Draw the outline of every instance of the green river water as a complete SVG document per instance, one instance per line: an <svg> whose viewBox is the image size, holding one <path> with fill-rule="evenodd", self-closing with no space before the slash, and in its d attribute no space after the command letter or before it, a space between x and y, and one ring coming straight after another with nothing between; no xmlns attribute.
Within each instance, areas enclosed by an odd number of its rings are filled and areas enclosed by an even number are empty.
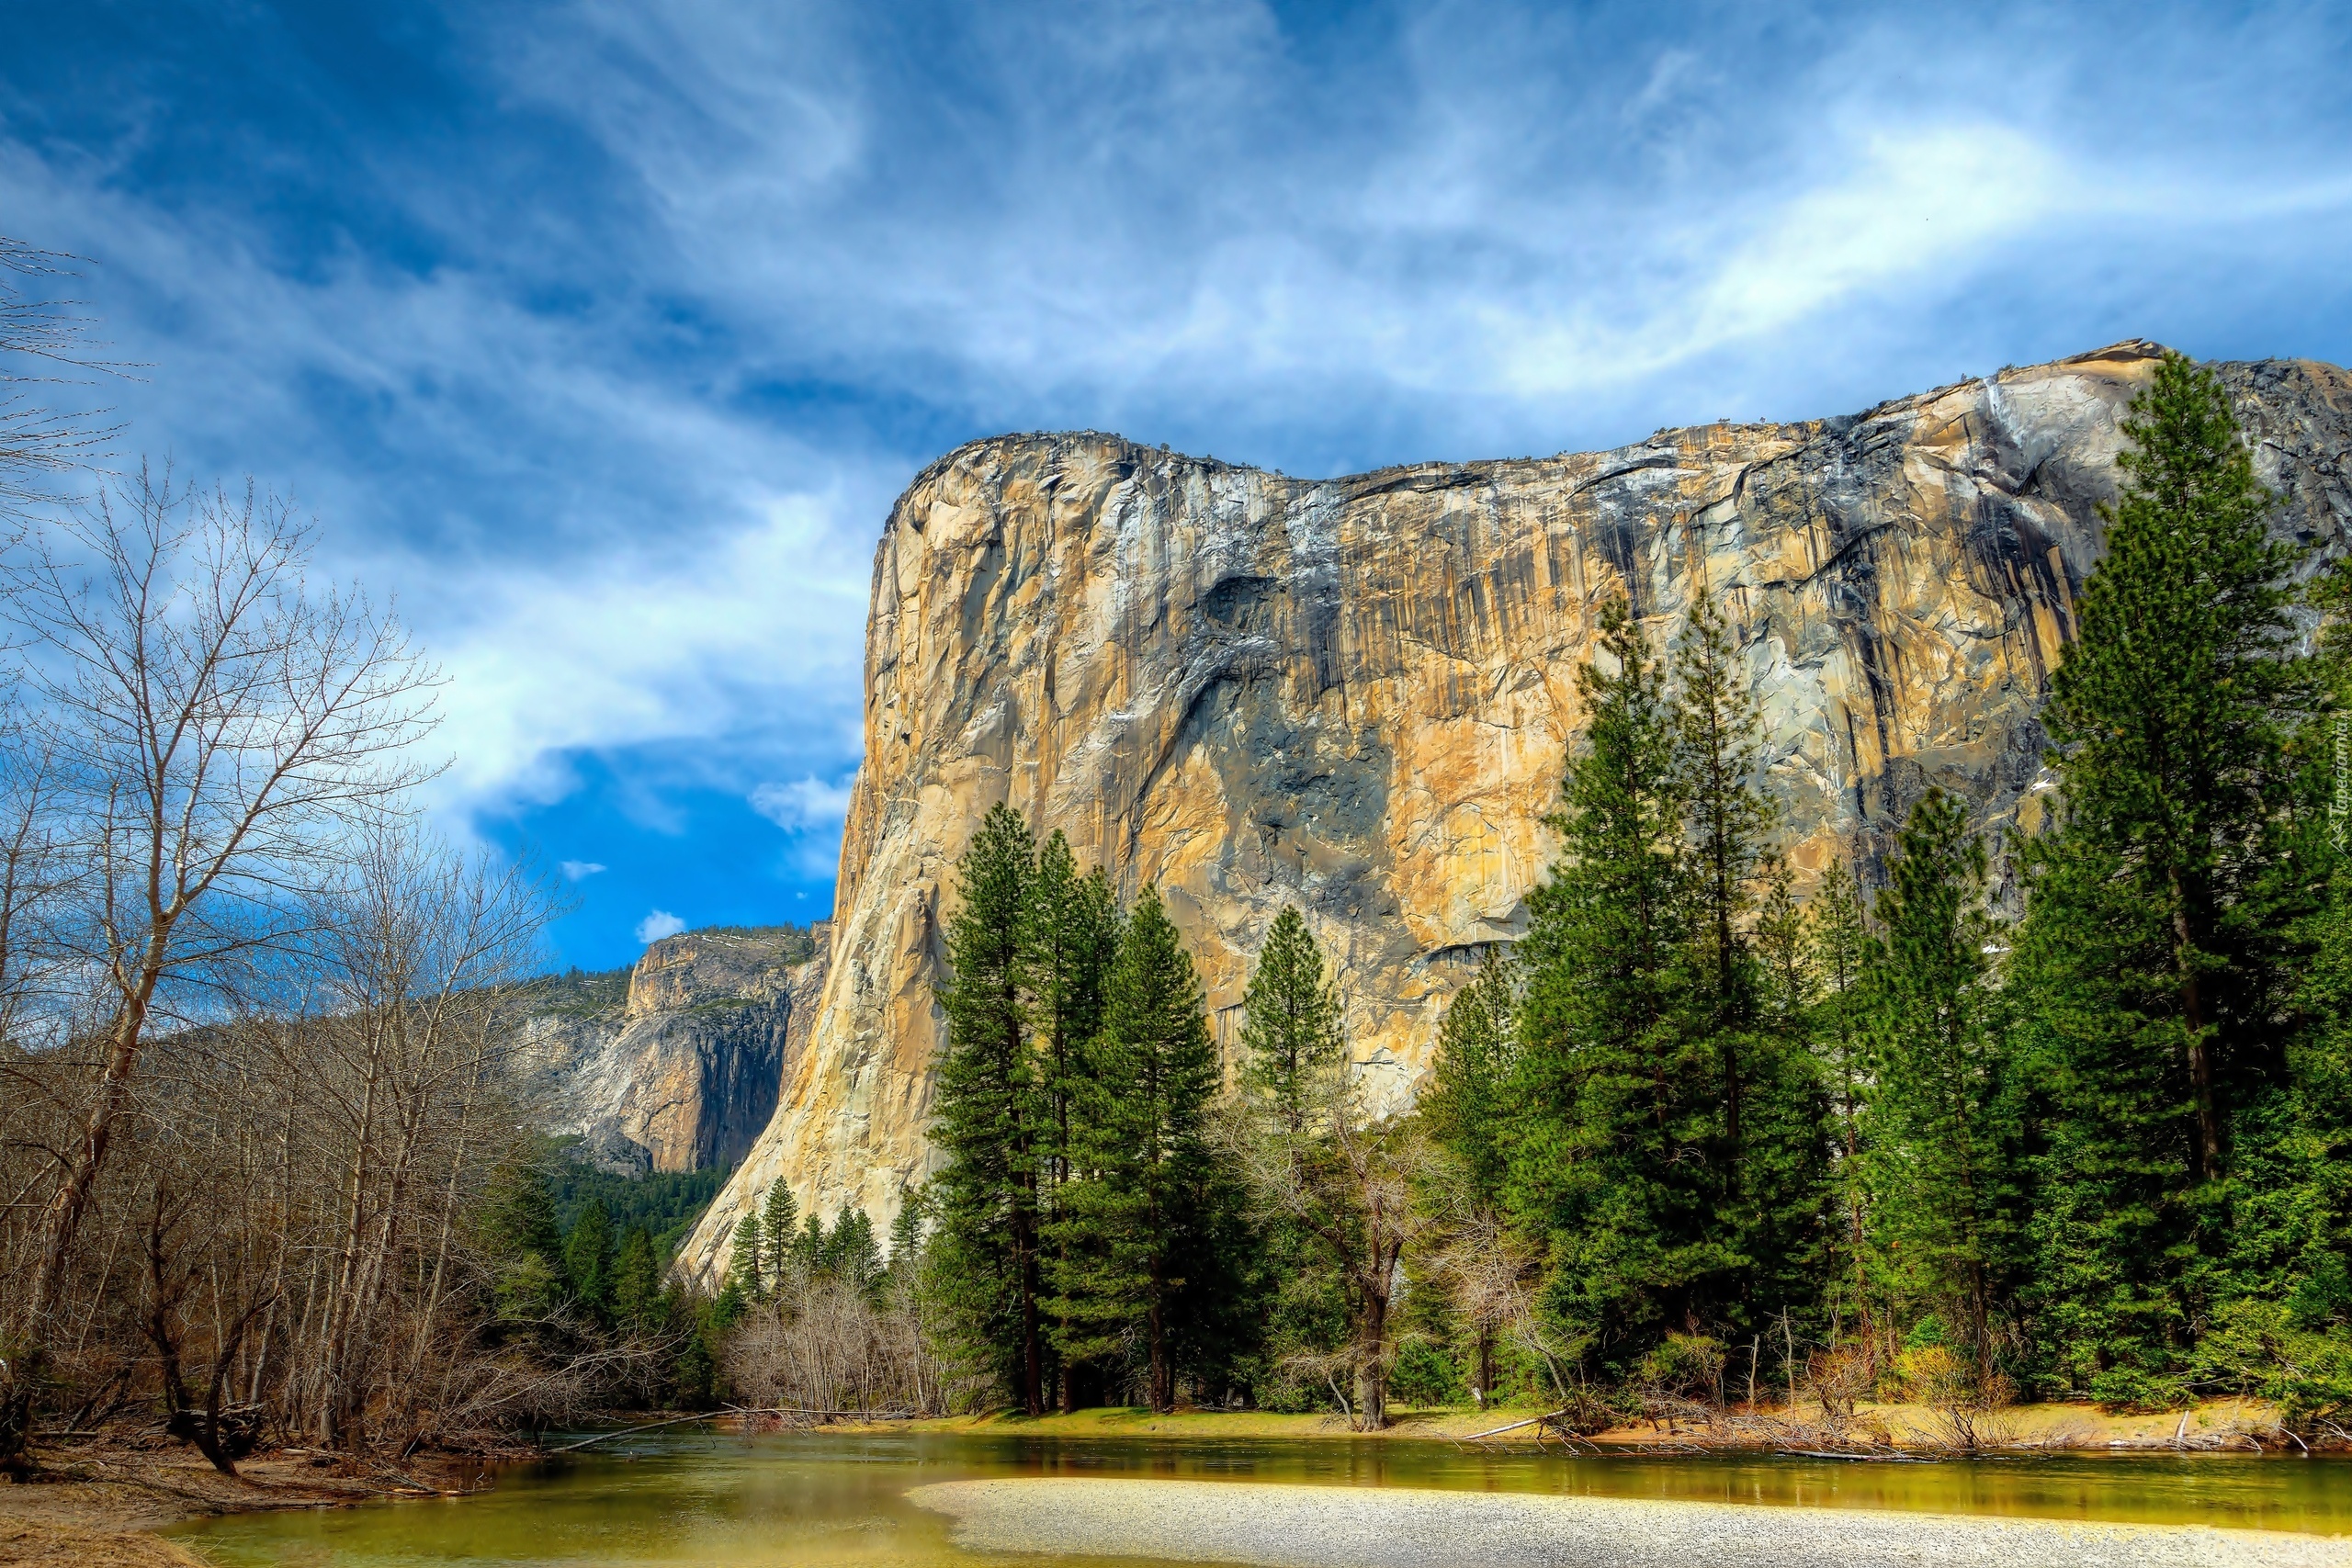
<svg viewBox="0 0 2352 1568"><path fill-rule="evenodd" d="M1470 1451L1435 1441L1063 1439L999 1435L786 1435L749 1438L697 1433L650 1435L503 1473L494 1489L468 1498L235 1517L193 1524L175 1532L218 1562L236 1568L433 1568L437 1565L614 1568L623 1564L807 1565L810 1568L918 1568L989 1562L953 1546L945 1520L907 1503L904 1492L922 1483L1001 1475L1128 1476L1305 1483L1344 1487L1411 1486L2211 1525L2352 1535L2352 1461L2204 1455L2071 1456L1908 1464L1854 1463L1767 1457L1582 1459Z"/></svg>

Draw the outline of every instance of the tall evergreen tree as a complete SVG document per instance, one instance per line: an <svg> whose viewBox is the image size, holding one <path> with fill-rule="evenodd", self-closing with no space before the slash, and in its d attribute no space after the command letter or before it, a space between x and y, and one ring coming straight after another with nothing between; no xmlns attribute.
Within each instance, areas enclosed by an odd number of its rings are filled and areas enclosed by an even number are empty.
<svg viewBox="0 0 2352 1568"><path fill-rule="evenodd" d="M1159 1411L1174 1407L1178 1348L1192 1325L1179 1320L1186 1298L1183 1259L1199 1254L1206 1216L1195 1205L1198 1172L1212 1161L1206 1114L1219 1086L1219 1062L1204 1015L1202 985L1155 888L1147 887L1126 922L1106 987L1102 1032L1091 1048L1094 1066L1076 1137L1083 1177L1067 1189L1068 1224L1083 1229L1087 1245L1074 1248L1056 1308L1096 1336L1090 1359L1108 1356L1126 1329L1137 1329L1147 1357L1149 1401Z"/></svg>
<svg viewBox="0 0 2352 1568"><path fill-rule="evenodd" d="M1703 584L1675 649L1676 696L1671 730L1675 790L1687 821L1691 938L1696 949L1689 1002L1696 1028L1713 1040L1722 1070L1724 1173L1736 1187L1742 1176L1743 1044L1756 1020L1758 979L1743 924L1769 845L1775 815L1758 787L1761 754L1760 718L1741 676L1730 629Z"/></svg>
<svg viewBox="0 0 2352 1568"><path fill-rule="evenodd" d="M1044 1245L1052 1255L1047 1272L1069 1275L1069 1247L1085 1245L1082 1226L1066 1223L1065 1188L1079 1172L1077 1158L1093 1062L1090 1052L1102 1022L1105 981L1115 953L1121 926L1115 902L1102 869L1080 876L1066 837L1058 829L1046 840L1026 900L1023 929L1032 1006L1032 1031L1038 1051L1042 1180L1039 1224ZM1078 1409L1095 1371L1080 1352L1092 1341L1091 1330L1058 1316L1046 1329L1064 1411Z"/></svg>
<svg viewBox="0 0 2352 1568"><path fill-rule="evenodd" d="M1270 927L1245 997L1243 1087L1279 1122L1294 1134L1301 1130L1307 1112L1310 1081L1337 1059L1343 1050L1340 1006L1335 987L1326 979L1323 957L1296 906L1286 904Z"/></svg>
<svg viewBox="0 0 2352 1568"><path fill-rule="evenodd" d="M581 1211L564 1239L563 1249L566 1270L576 1299L599 1319L609 1317L612 1303L614 1241L608 1208L602 1198L594 1198Z"/></svg>
<svg viewBox="0 0 2352 1568"><path fill-rule="evenodd" d="M612 1303L615 1320L625 1329L641 1332L656 1327L665 1314L661 1265L650 1232L642 1225L632 1226L620 1245L613 1272Z"/></svg>
<svg viewBox="0 0 2352 1568"><path fill-rule="evenodd" d="M1876 911L1883 934L1870 962L1871 1081L1866 1102L1874 1210L1915 1307L1952 1312L1984 1373L1993 1371L1995 1310L2010 1285L2018 1216L2018 1176L2022 1128L1991 960L1996 931L1983 906L1987 857L1960 802L1933 790L1916 806L1901 836L1891 885L1879 896Z"/></svg>
<svg viewBox="0 0 2352 1568"><path fill-rule="evenodd" d="M965 1292L965 1317L978 1325L984 1349L1024 1411L1043 1415L1046 1361L1039 1303L1041 1290L1039 1173L1044 1131L1036 1058L1029 1037L1027 910L1037 863L1032 835L1018 813L1001 804L989 811L957 868L961 905L946 930L950 979L937 993L948 1026L935 1077L932 1138L947 1161L935 1180L942 1246L953 1250L955 1265L942 1272Z"/></svg>
<svg viewBox="0 0 2352 1568"><path fill-rule="evenodd" d="M771 1185L760 1208L760 1237L763 1249L763 1259L765 1278L780 1286L788 1267L788 1254L798 1221L797 1201L787 1182L780 1179Z"/></svg>
<svg viewBox="0 0 2352 1568"><path fill-rule="evenodd" d="M2165 1019L2188 1070L2181 1094L2189 1166L2200 1180L2222 1174L2228 1093L2261 1048L2246 1039L2251 937L2233 918L2277 849L2270 820L2287 788L2285 748L2291 716L2303 703L2286 579L2296 552L2271 538L2261 524L2276 498L2259 484L2219 376L2169 353L2122 427L2132 446L2117 458L2126 480L2108 519L2108 555L2080 593L2078 636L2054 677L2045 720L2064 784L2064 835L2117 863L2109 887L2156 928L2147 946L2158 983L2131 973L2103 976L2113 1001Z"/></svg>
<svg viewBox="0 0 2352 1568"><path fill-rule="evenodd" d="M2227 1251L2232 1118L2253 1108L2280 1074L2290 921L2276 897L2291 824L2290 728L2308 700L2306 667L2293 656L2287 578L2295 556L2262 526L2272 498L2258 483L2218 376L2168 354L2126 419L2120 498L2107 510L2109 553L2078 595L2078 635L2055 675L2045 716L2061 785L2056 827L2031 846L2029 911L2015 968L2050 1099L2039 1289L2063 1363L2113 1388L2176 1362L2212 1307L2209 1261Z"/></svg>
<svg viewBox="0 0 2352 1568"><path fill-rule="evenodd" d="M875 1291L883 1275L883 1261L869 1215L862 1209L854 1207L842 1211L825 1237L820 1272L865 1292Z"/></svg>
<svg viewBox="0 0 2352 1568"><path fill-rule="evenodd" d="M1832 1108L1836 1160L1834 1179L1841 1224L1843 1267L1832 1294L1851 1308L1867 1339L1874 1321L1868 1227L1868 1189L1862 1155L1863 1097L1870 1075L1870 1025L1866 972L1871 942L1858 885L1849 865L1833 863L1808 910L1808 961L1816 990L1806 1035L1815 1054Z"/></svg>
<svg viewBox="0 0 2352 1568"><path fill-rule="evenodd" d="M899 1194L899 1203L891 1224L888 1267L893 1274L911 1279L922 1247L923 1236L923 1194L902 1185Z"/></svg>
<svg viewBox="0 0 2352 1568"><path fill-rule="evenodd" d="M1437 1057L1418 1108L1433 1141L1449 1156L1482 1231L1499 1230L1507 1196L1511 1094L1518 1053L1515 969L1509 953L1498 944L1487 949L1476 977L1452 998L1441 1022ZM1478 1301L1465 1314L1472 1327L1475 1386L1482 1398L1492 1394L1495 1383L1494 1320L1489 1303Z"/></svg>
<svg viewBox="0 0 2352 1568"><path fill-rule="evenodd" d="M1566 1330L1602 1364L1622 1364L1668 1331L1695 1331L1733 1294L1744 1258L1722 1239L1721 1074L1705 1040L1691 1038L1679 972L1686 955L1687 859L1674 749L1675 716L1657 660L1623 600L1603 611L1597 656L1577 672L1588 732L1566 773L1561 809L1548 820L1562 846L1548 880L1530 894L1531 926L1520 947L1526 980L1520 1013L1519 1103L1510 1165L1512 1203L1521 1224L1548 1243L1552 1265L1547 1303Z"/></svg>
<svg viewBox="0 0 2352 1568"><path fill-rule="evenodd" d="M1508 1180L1508 1124L1517 1056L1515 967L1508 952L1498 945L1487 948L1476 978L1451 999L1441 1021L1437 1056L1418 1105L1435 1142L1450 1155L1465 1178L1475 1202L1499 1211Z"/></svg>
<svg viewBox="0 0 2352 1568"><path fill-rule="evenodd" d="M1758 863L1756 909L1747 938L1754 991L1747 1036L1747 1121L1738 1150L1740 1168L1731 1207L1738 1248L1750 1258L1737 1325L1757 1332L1785 1317L1784 1355L1792 1345L1793 1320L1810 1318L1818 1311L1830 1273L1837 1235L1834 1121L1830 1085L1811 1041L1819 977L1813 967L1807 916L1794 897L1793 877L1774 856Z"/></svg>
<svg viewBox="0 0 2352 1568"><path fill-rule="evenodd" d="M769 1251L759 1215L755 1210L739 1219L732 1233L729 1261L727 1273L727 1287L746 1301L764 1300L767 1292Z"/></svg>

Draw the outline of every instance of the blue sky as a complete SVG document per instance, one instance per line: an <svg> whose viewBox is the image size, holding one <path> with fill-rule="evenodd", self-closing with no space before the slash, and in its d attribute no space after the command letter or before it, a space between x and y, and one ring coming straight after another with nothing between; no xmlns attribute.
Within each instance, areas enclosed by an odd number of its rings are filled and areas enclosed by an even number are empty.
<svg viewBox="0 0 2352 1568"><path fill-rule="evenodd" d="M12 6L0 62L0 231L89 259L78 289L141 378L102 389L128 426L119 452L291 491L325 528L327 564L397 598L450 676L439 743L454 761L433 802L447 827L576 871L556 962L626 963L649 930L827 913L845 786L857 762L862 623L874 541L892 496L924 461L964 439L1010 429L1088 426L1301 474L1614 445L1671 423L1838 412L1963 377L2144 334L2207 357L2352 355L2352 7L1500 6L617 4L79 4Z"/></svg>

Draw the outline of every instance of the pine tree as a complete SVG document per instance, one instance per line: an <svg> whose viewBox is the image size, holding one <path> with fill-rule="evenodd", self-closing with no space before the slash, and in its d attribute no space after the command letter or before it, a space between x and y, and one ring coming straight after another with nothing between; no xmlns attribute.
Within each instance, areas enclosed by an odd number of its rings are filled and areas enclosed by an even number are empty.
<svg viewBox="0 0 2352 1568"><path fill-rule="evenodd" d="M891 1223L888 1269L892 1275L911 1280L922 1252L923 1238L923 1198L921 1193L901 1186L898 1209Z"/></svg>
<svg viewBox="0 0 2352 1568"><path fill-rule="evenodd" d="M1341 1051L1340 1013L1335 988L1326 980L1322 955L1295 905L1285 905L1270 927L1245 997L1243 1085L1269 1113L1294 1134L1303 1130L1310 1081L1337 1060Z"/></svg>
<svg viewBox="0 0 2352 1568"><path fill-rule="evenodd" d="M1219 1064L1204 1015L1202 985L1155 888L1147 887L1126 923L1106 986L1103 1029L1091 1052L1095 1066L1076 1136L1082 1176L1067 1189L1069 1221L1087 1245L1073 1247L1055 1304L1089 1340L1078 1345L1088 1359L1107 1358L1128 1327L1139 1330L1148 1362L1149 1402L1159 1411L1173 1408L1178 1349L1191 1325L1181 1320L1187 1282L1182 1259L1198 1254L1207 1217L1195 1206L1199 1171L1212 1162L1206 1115L1219 1083Z"/></svg>
<svg viewBox="0 0 2352 1568"><path fill-rule="evenodd" d="M870 1218L863 1209L852 1208L840 1213L825 1240L820 1271L826 1276L851 1285L862 1292L872 1292L882 1277L883 1264Z"/></svg>
<svg viewBox="0 0 2352 1568"><path fill-rule="evenodd" d="M2110 978L2136 994L2114 998L2168 1011L2188 1066L2184 1112L2191 1170L2207 1181L2222 1173L2226 1100L2252 1044L2241 1039L2248 953L2232 918L2276 848L2268 818L2284 793L2289 717L2303 700L2286 581L2296 552L2270 539L2261 522L2276 499L2259 484L2219 376L2169 353L2122 426L2132 446L2117 458L2127 479L2117 504L2107 510L2109 554L2081 591L2078 637L2054 677L2045 720L2064 784L2064 834L2120 860L2123 898L2155 923L2163 996L2150 995L2132 976Z"/></svg>
<svg viewBox="0 0 2352 1568"><path fill-rule="evenodd" d="M2167 355L2125 420L2124 484L2107 517L2109 554L2078 594L2078 635L2055 675L2045 717L2061 786L2055 827L2030 846L2028 916L2014 967L2051 1108L2037 1219L2045 1325L2064 1368L2121 1397L2176 1365L2215 1303L2213 1261L2230 1250L2232 1122L2258 1109L2284 1072L2278 1018L2291 985L2294 877L2288 875L2295 772L2287 744L2296 714L2311 704L2306 664L2292 657L2287 577L2295 557L2262 526L2272 499L2257 481L2219 378L2177 355Z"/></svg>
<svg viewBox="0 0 2352 1568"><path fill-rule="evenodd" d="M1498 944L1487 948L1476 976L1451 999L1441 1022L1437 1057L1418 1108L1433 1141L1447 1153L1462 1181L1463 1193L1482 1230L1499 1230L1509 1179L1509 1136L1512 1086L1518 1056L1515 969L1508 951ZM1494 1320L1487 1303L1480 1300L1464 1312L1473 1332L1473 1374L1481 1398L1491 1396L1495 1385Z"/></svg>
<svg viewBox="0 0 2352 1568"><path fill-rule="evenodd" d="M1742 681L1729 627L1702 585L1675 650L1676 699L1672 727L1674 789L1685 815L1693 941L1697 949L1690 1002L1694 1025L1713 1039L1722 1069L1725 1173L1736 1185L1742 1175L1742 1046L1757 1013L1758 976L1741 923L1767 852L1775 814L1757 786L1761 757L1760 717Z"/></svg>
<svg viewBox="0 0 2352 1568"><path fill-rule="evenodd" d="M661 1264L651 1235L643 1225L632 1226L622 1242L613 1271L613 1316L625 1329L642 1332L657 1326L664 1314Z"/></svg>
<svg viewBox="0 0 2352 1568"><path fill-rule="evenodd" d="M1683 809L1673 750L1674 713L1656 656L1622 600L1603 611L1599 650L1577 677L1589 723L1581 750L1569 761L1561 810L1547 821L1563 845L1547 881L1530 893L1531 924L1519 950L1525 975L1510 1190L1518 1222L1549 1243L1548 1306L1570 1337L1606 1365L1623 1365L1668 1330L1696 1333L1733 1293L1745 1258L1722 1239L1721 1072L1704 1038L1693 1041L1684 1003L1687 887Z"/></svg>
<svg viewBox="0 0 2352 1568"><path fill-rule="evenodd" d="M746 1301L759 1301L766 1299L768 1277L766 1260L770 1255L763 1235L763 1226L757 1212L751 1212L740 1218L732 1234L730 1255L726 1284Z"/></svg>
<svg viewBox="0 0 2352 1568"><path fill-rule="evenodd" d="M1895 1269L1916 1306L1954 1311L1983 1374L1993 1372L1994 1312L2011 1283L2022 1132L1991 959L1996 931L1984 908L1986 853L1961 803L1933 790L1915 807L1901 837L1890 884L1876 902L1883 936L1869 958L1871 1086L1866 1098L1871 1180L1878 1220L1896 1255Z"/></svg>
<svg viewBox="0 0 2352 1568"><path fill-rule="evenodd" d="M804 1278L814 1277L826 1271L831 1255L829 1233L821 1218L812 1211L804 1217L801 1228L787 1246L779 1250L786 1270Z"/></svg>
<svg viewBox="0 0 2352 1568"><path fill-rule="evenodd" d="M1065 1212L1064 1189L1077 1173L1076 1148L1083 1131L1078 1124L1093 1067L1090 1053L1102 1018L1104 984L1120 937L1118 911L1102 870L1080 876L1065 836L1057 829L1046 840L1027 898L1023 928L1032 1004L1032 1030L1038 1047L1043 1191L1040 1196L1040 1228L1053 1258L1047 1268L1070 1274L1069 1247L1084 1243ZM1091 1372L1080 1351L1092 1339L1091 1330L1058 1318L1046 1329L1063 1410L1076 1410Z"/></svg>
<svg viewBox="0 0 2352 1568"><path fill-rule="evenodd" d="M563 1252L567 1274L577 1300L600 1320L609 1318L612 1303L612 1274L614 1246L609 1212L603 1198L595 1198L582 1209L564 1240Z"/></svg>
<svg viewBox="0 0 2352 1568"><path fill-rule="evenodd" d="M1813 1318L1821 1303L1835 1248L1837 1189L1830 1091L1811 1037L1818 978L1811 964L1808 917L1794 897L1793 878L1775 856L1758 863L1756 911L1747 939L1754 991L1746 1053L1749 1114L1740 1150L1742 1168L1732 1209L1738 1248L1751 1260L1736 1324L1755 1333L1781 1319L1784 1357L1791 1349L1795 1321Z"/></svg>
<svg viewBox="0 0 2352 1568"><path fill-rule="evenodd" d="M787 1256L797 1223L797 1204L787 1182L780 1179L771 1185L760 1209L760 1235L763 1248L763 1277L778 1289L782 1287L790 1261Z"/></svg>
<svg viewBox="0 0 2352 1568"><path fill-rule="evenodd" d="M1040 1320L1039 1156L1045 1134L1036 1059L1029 1035L1027 912L1037 864L1032 835L1018 814L1001 804L990 809L958 866L959 908L946 930L950 980L937 991L948 1029L935 1077L932 1139L946 1160L936 1179L941 1245L954 1253L954 1266L942 1272L960 1292L959 1305L1001 1379L1027 1414L1043 1415L1046 1351Z"/></svg>
<svg viewBox="0 0 2352 1568"><path fill-rule="evenodd" d="M1488 1209L1500 1210L1508 1177L1508 1126L1511 1086L1517 1060L1515 968L1509 952L1498 944L1487 949L1476 976L1450 1000L1441 1022L1436 1060L1418 1105L1433 1139L1450 1155L1464 1177L1473 1201Z"/></svg>
<svg viewBox="0 0 2352 1568"><path fill-rule="evenodd" d="M1834 1179L1842 1224L1844 1261L1842 1292L1868 1338L1873 1321L1868 1194L1862 1144L1862 1098L1870 1071L1869 1021L1865 975L1871 939L1852 870L1843 863L1831 864L1808 911L1809 965L1818 987L1807 1030L1833 1109L1836 1157Z"/></svg>

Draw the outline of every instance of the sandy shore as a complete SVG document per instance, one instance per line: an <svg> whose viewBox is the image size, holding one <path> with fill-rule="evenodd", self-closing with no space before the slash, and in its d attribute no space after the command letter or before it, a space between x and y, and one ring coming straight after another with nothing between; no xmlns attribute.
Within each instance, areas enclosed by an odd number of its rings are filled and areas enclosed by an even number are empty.
<svg viewBox="0 0 2352 1568"><path fill-rule="evenodd" d="M1169 1481L1026 1479L933 1483L908 1494L919 1505L954 1517L958 1545L978 1552L1047 1552L1259 1564L1270 1568L2348 1568L2352 1540L2193 1527L2078 1524L2047 1520L1566 1496Z"/></svg>
<svg viewBox="0 0 2352 1568"><path fill-rule="evenodd" d="M1003 1412L876 1425L876 1429L953 1432L999 1431L1075 1438L1461 1439L1532 1416L1536 1409L1439 1409L1392 1411L1392 1425L1380 1432L1357 1433L1337 1415L1190 1410L1163 1415L1138 1408L1097 1408L1033 1418ZM2184 1411L2126 1413L2072 1404L2017 1405L1978 1418L1979 1437L1988 1450L2038 1452L2112 1452L2177 1450L2292 1451L2293 1441L2279 1430L2276 1408L2260 1401L2223 1398ZM1817 1411L1802 1403L1793 1412L1768 1404L1756 1411L1723 1411L1714 1423L1684 1424L1673 1431L1644 1422L1592 1434L1582 1440L1601 1449L1679 1452L1824 1447ZM1934 1413L1919 1405L1865 1404L1857 1410L1853 1437L1870 1434L1901 1450L1933 1453L1944 1447ZM1499 1440L1503 1446L1535 1447L1538 1434L1524 1428Z"/></svg>
<svg viewBox="0 0 2352 1568"><path fill-rule="evenodd" d="M42 1479L13 1485L0 1478L0 1568L203 1568L202 1559L153 1531L184 1520L214 1515L295 1507L334 1506L393 1495L429 1494L434 1483L458 1488L486 1481L482 1464L455 1461L440 1463L424 1485L413 1484L411 1475L373 1472L298 1450L257 1456L240 1466L245 1480L232 1483L179 1445L102 1443L41 1452Z"/></svg>

